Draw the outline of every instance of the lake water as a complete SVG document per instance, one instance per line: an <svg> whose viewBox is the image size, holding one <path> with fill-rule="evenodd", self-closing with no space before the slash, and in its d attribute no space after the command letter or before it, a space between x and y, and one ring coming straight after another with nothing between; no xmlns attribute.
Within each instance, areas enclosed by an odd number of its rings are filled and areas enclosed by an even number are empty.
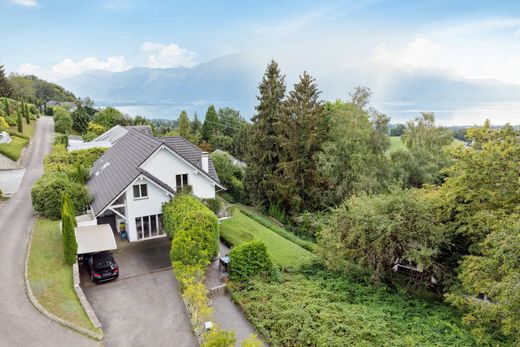
<svg viewBox="0 0 520 347"><path fill-rule="evenodd" d="M434 112L438 123L442 125L469 125L482 124L486 119L490 119L493 125L501 125L509 122L510 123L516 125L520 124L520 102L514 103L478 104L457 106L429 105L423 105L407 102L400 102L380 102L373 105L377 110L390 116L392 123L403 123L418 116L422 111ZM123 112L132 116L140 115L149 118L177 119L182 110L186 110L191 118L196 111L202 121L209 105L209 102L185 103L173 103L163 103L132 105L113 105ZM228 106L238 109L244 118L250 119L254 112L254 102L247 102L237 103L229 102L214 103L216 108Z"/></svg>

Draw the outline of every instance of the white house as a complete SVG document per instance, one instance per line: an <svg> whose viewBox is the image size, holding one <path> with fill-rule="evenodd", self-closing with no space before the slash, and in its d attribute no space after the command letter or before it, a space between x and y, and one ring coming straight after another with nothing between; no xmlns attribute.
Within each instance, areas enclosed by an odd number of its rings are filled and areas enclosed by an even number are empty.
<svg viewBox="0 0 520 347"><path fill-rule="evenodd" d="M92 169L90 178L87 185L92 196L91 212L99 224L108 223L117 231L126 230L130 242L163 236L161 205L170 200L179 188L190 185L195 196L203 199L214 198L216 191L225 189L220 182L209 155L180 136L156 138L145 132L129 127L95 163Z"/></svg>

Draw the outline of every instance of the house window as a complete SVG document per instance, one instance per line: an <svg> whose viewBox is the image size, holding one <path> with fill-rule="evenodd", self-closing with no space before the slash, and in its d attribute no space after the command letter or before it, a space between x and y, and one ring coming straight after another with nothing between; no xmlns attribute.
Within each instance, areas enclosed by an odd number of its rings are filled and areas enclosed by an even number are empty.
<svg viewBox="0 0 520 347"><path fill-rule="evenodd" d="M180 175L176 175L176 188L178 188L178 189L188 185L188 174L178 174Z"/></svg>
<svg viewBox="0 0 520 347"><path fill-rule="evenodd" d="M136 223L137 239L140 240L160 236L165 234L162 227L162 215L160 214L158 215L154 215L139 217L135 218Z"/></svg>
<svg viewBox="0 0 520 347"><path fill-rule="evenodd" d="M136 199L147 198L148 196L147 188L147 184L141 184L139 185L134 185L133 187L134 199Z"/></svg>

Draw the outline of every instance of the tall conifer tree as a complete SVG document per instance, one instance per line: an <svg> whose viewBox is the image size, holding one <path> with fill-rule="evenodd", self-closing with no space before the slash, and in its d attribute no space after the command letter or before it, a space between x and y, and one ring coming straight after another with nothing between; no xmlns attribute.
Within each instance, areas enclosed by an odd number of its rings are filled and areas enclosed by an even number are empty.
<svg viewBox="0 0 520 347"><path fill-rule="evenodd" d="M202 137L204 141L210 142L212 137L215 133L215 132L219 130L219 121L217 113L215 109L214 105L210 105L208 108L203 125L202 126Z"/></svg>
<svg viewBox="0 0 520 347"><path fill-rule="evenodd" d="M185 138L189 138L191 133L190 124L188 116L188 114L184 110L180 113L179 117L178 122L179 135Z"/></svg>
<svg viewBox="0 0 520 347"><path fill-rule="evenodd" d="M246 156L246 160L248 164L246 174L246 185L253 203L266 210L271 205L276 205L278 202L278 194L273 183L278 181L275 172L280 160L282 150L279 144L280 132L280 120L282 116L286 89L285 78L282 74L277 63L273 60L268 65L259 87L259 94L257 98L259 102L256 108L256 113L252 119L252 126L250 132Z"/></svg>
<svg viewBox="0 0 520 347"><path fill-rule="evenodd" d="M17 111L17 129L19 133L23 133L23 123L22 114L20 110L20 108L18 108Z"/></svg>
<svg viewBox="0 0 520 347"><path fill-rule="evenodd" d="M314 79L305 72L289 94L285 103L284 116L278 123L282 131L279 141L285 155L278 165L278 176L284 178L278 182L278 190L281 195L282 208L289 214L295 214L307 210L311 211L319 208L322 203L323 183L316 162L315 156L320 150L322 144L326 139L328 129L324 104L319 98L320 93Z"/></svg>

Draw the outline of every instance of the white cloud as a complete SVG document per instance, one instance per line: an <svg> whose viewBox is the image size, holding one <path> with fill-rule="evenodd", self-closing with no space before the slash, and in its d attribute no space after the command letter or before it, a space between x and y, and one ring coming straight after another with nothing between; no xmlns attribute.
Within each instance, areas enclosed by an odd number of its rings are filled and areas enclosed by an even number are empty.
<svg viewBox="0 0 520 347"><path fill-rule="evenodd" d="M196 64L195 57L195 53L186 49L180 47L174 43L167 45L151 42L146 42L141 45L141 50L147 53L153 53L148 56L147 66L153 68L161 68L178 67L182 66L187 67L191 67Z"/></svg>
<svg viewBox="0 0 520 347"><path fill-rule="evenodd" d="M124 71L128 69L129 67L125 60L125 56L117 56L111 57L105 60L100 60L94 57L88 57L75 63L72 59L65 59L51 68L51 73L60 78L64 78L73 76L89 70L101 70L115 72Z"/></svg>
<svg viewBox="0 0 520 347"><path fill-rule="evenodd" d="M34 7L38 5L37 1L35 0L11 0L12 3L23 6L30 7Z"/></svg>
<svg viewBox="0 0 520 347"><path fill-rule="evenodd" d="M389 50L386 43L382 43L375 47L372 52L372 61L381 61L391 63L400 67L410 67L414 68L419 67L423 67L440 66L443 58L443 48L439 45L423 37L418 37L401 48Z"/></svg>
<svg viewBox="0 0 520 347"><path fill-rule="evenodd" d="M31 63L23 63L25 64L21 64L18 68L18 72L22 74L31 75L32 75L36 74L40 72L40 67Z"/></svg>

